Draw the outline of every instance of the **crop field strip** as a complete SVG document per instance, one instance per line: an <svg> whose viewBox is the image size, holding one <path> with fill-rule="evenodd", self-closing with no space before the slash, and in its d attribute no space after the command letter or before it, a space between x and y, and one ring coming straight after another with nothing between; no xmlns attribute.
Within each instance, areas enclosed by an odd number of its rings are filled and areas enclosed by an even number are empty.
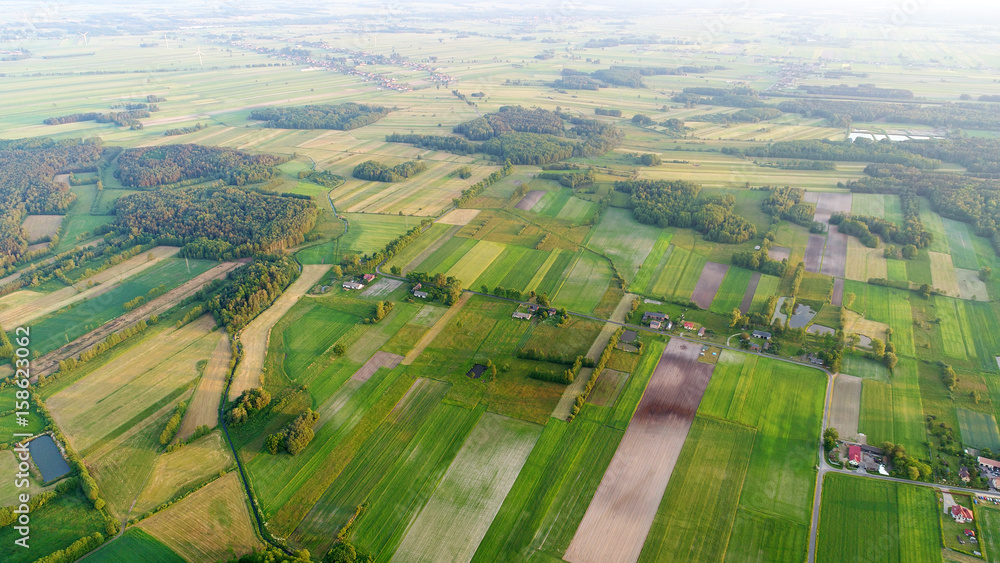
<svg viewBox="0 0 1000 563"><path fill-rule="evenodd" d="M133 527L126 530L120 537L105 545L95 552L81 560L90 563L115 563L123 561L153 561L167 563L183 563L187 561L158 540L139 528Z"/></svg>
<svg viewBox="0 0 1000 563"><path fill-rule="evenodd" d="M669 238L664 239L660 228L639 223L632 218L629 209L609 208L603 215L599 224L592 229L585 244L590 247L610 257L624 276L626 284L632 284L636 278L637 272L645 265L645 261L655 247L660 246L664 251Z"/></svg>
<svg viewBox="0 0 1000 563"><path fill-rule="evenodd" d="M272 327L312 286L316 284L330 268L330 266L318 265L307 265L302 268L301 276L292 283L272 305L247 325L240 333L240 340L243 347L243 357L233 377L229 392L229 399L233 400L245 390L257 386L262 373L269 335Z"/></svg>
<svg viewBox="0 0 1000 563"><path fill-rule="evenodd" d="M979 266L975 251L967 225L964 223L942 217L942 221L947 237L953 264L957 268L972 270L978 270Z"/></svg>
<svg viewBox="0 0 1000 563"><path fill-rule="evenodd" d="M709 309L726 277L730 266L726 264L721 264L713 262L706 262L705 266L698 279L691 297L691 300L703 309ZM749 271L746 271L746 275L745 279L740 274L737 278L743 279L743 285L738 290L739 295L736 299L741 299L742 295L745 290L745 284L749 277ZM733 295L726 295L725 299L732 300ZM737 302L732 305L735 307Z"/></svg>
<svg viewBox="0 0 1000 563"><path fill-rule="evenodd" d="M197 428L203 425L213 429L218 423L219 404L224 393L232 352L229 336L225 333L220 333L218 343L213 351L203 372L177 433L177 440L185 440L195 432Z"/></svg>
<svg viewBox="0 0 1000 563"><path fill-rule="evenodd" d="M824 249L826 242L826 236L815 234L809 234L804 260L806 272L820 273L823 258Z"/></svg>
<svg viewBox="0 0 1000 563"><path fill-rule="evenodd" d="M937 503L933 491L928 488L834 473L826 474L823 490L816 555L817 562L832 562L869 560L888 561L940 562L942 557Z"/></svg>
<svg viewBox="0 0 1000 563"><path fill-rule="evenodd" d="M998 430L996 420L992 414L974 411L958 407L957 414L963 444L980 449L988 448L992 451L1000 451L1000 434Z"/></svg>
<svg viewBox="0 0 1000 563"><path fill-rule="evenodd" d="M736 267L730 267L727 271L724 278L711 303L710 310L717 313L725 315L730 314L734 308L742 309L744 305L749 308L757 282L753 282L753 290L749 289L753 279L759 280L760 273Z"/></svg>
<svg viewBox="0 0 1000 563"><path fill-rule="evenodd" d="M829 427L836 428L842 437L848 439L858 439L858 427L860 416L863 382L861 378L841 373L836 376L829 416L827 423Z"/></svg>
<svg viewBox="0 0 1000 563"><path fill-rule="evenodd" d="M180 449L160 455L156 459L152 468L141 468L150 470L141 493L134 499L135 503L131 508L133 515L141 515L167 501L178 492L217 478L220 472L230 469L234 463L232 455L220 432L213 432Z"/></svg>
<svg viewBox="0 0 1000 563"><path fill-rule="evenodd" d="M606 291L611 281L611 269L605 258L592 253L582 250L577 255L575 263L572 268L566 271L562 282L552 300L555 305L563 307L573 311L587 314L591 313L598 304Z"/></svg>
<svg viewBox="0 0 1000 563"><path fill-rule="evenodd" d="M664 267L670 251L670 242L673 236L672 232L668 230L661 230L653 246L636 273L635 277L630 288L632 292L647 293L651 291L654 279Z"/></svg>
<svg viewBox="0 0 1000 563"><path fill-rule="evenodd" d="M574 563L589 561L636 561L655 518L658 507L694 418L694 413L708 384L714 366L697 361L700 346L674 338L668 345L627 430L577 530L564 558ZM655 443L660 447L650 448Z"/></svg>

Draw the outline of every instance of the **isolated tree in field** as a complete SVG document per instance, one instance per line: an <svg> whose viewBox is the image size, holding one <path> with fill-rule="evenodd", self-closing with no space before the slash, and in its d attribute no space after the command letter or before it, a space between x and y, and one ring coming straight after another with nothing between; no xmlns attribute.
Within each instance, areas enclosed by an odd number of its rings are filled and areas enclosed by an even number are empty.
<svg viewBox="0 0 1000 563"><path fill-rule="evenodd" d="M734 328L742 323L743 319L742 311L738 308L734 308L730 315L730 327Z"/></svg>
<svg viewBox="0 0 1000 563"><path fill-rule="evenodd" d="M980 269L979 274L980 279L984 282L990 281L992 277L992 269L987 266Z"/></svg>
<svg viewBox="0 0 1000 563"><path fill-rule="evenodd" d="M334 278L339 278L343 277L344 273L342 266L338 265L334 265L331 270L332 276Z"/></svg>
<svg viewBox="0 0 1000 563"><path fill-rule="evenodd" d="M335 345L334 344L333 351L337 356L343 356L346 352L346 348L343 343L339 343Z"/></svg>
<svg viewBox="0 0 1000 563"><path fill-rule="evenodd" d="M831 451L837 447L837 443L839 440L839 434L836 428L830 427L825 430L823 434L823 441L824 447L827 451Z"/></svg>
<svg viewBox="0 0 1000 563"><path fill-rule="evenodd" d="M895 353L891 352L886 352L883 358L883 363L891 370L897 365L898 359Z"/></svg>
<svg viewBox="0 0 1000 563"><path fill-rule="evenodd" d="M917 247L911 244L903 245L901 252L903 258L908 260L913 259L917 257Z"/></svg>

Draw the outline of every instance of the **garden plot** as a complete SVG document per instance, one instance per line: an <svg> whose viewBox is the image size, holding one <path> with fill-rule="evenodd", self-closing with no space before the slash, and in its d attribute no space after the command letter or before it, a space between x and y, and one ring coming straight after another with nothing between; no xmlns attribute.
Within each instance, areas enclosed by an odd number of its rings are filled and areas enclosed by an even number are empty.
<svg viewBox="0 0 1000 563"><path fill-rule="evenodd" d="M791 248L787 247L777 246L771 246L768 252L768 257L773 260L779 261L779 262L786 259L790 259L791 253Z"/></svg>
<svg viewBox="0 0 1000 563"><path fill-rule="evenodd" d="M928 253L931 265L932 285L939 290L950 296L959 296L961 293L956 272L953 265L951 255L946 253L930 251Z"/></svg>
<svg viewBox="0 0 1000 563"><path fill-rule="evenodd" d="M810 234L809 236L804 259L805 269L809 272L820 273L826 239L823 235L815 234Z"/></svg>
<svg viewBox="0 0 1000 563"><path fill-rule="evenodd" d="M476 209L454 209L437 220L437 223L462 226L467 224L479 214L480 210Z"/></svg>
<svg viewBox="0 0 1000 563"><path fill-rule="evenodd" d="M403 360L402 356L397 355L381 351L374 354L365 364L352 375L351 380L358 382L363 383L369 380L372 375L380 368L384 368L393 369Z"/></svg>
<svg viewBox="0 0 1000 563"><path fill-rule="evenodd" d="M761 272L753 272L752 274L744 295L739 307L742 313L747 314L749 311L753 301L761 276Z"/></svg>
<svg viewBox="0 0 1000 563"><path fill-rule="evenodd" d="M834 279L833 293L831 297L831 304L838 307L842 306L844 289L844 280L845 279L841 278Z"/></svg>
<svg viewBox="0 0 1000 563"><path fill-rule="evenodd" d="M848 241L848 235L839 233L838 225L830 225L821 269L821 273L834 277L843 278L846 274L846 268Z"/></svg>
<svg viewBox="0 0 1000 563"><path fill-rule="evenodd" d="M692 294L691 300L703 309L708 309L711 305L729 269L729 265L712 262L706 262Z"/></svg>
<svg viewBox="0 0 1000 563"><path fill-rule="evenodd" d="M382 277L376 282L364 290L361 295L367 298L377 298L387 296L403 285L402 281L384 277Z"/></svg>
<svg viewBox="0 0 1000 563"><path fill-rule="evenodd" d="M436 489L404 536L391 561L407 562L470 561L542 431L541 426L487 412L482 417L459 451Z"/></svg>
<svg viewBox="0 0 1000 563"><path fill-rule="evenodd" d="M532 190L527 193L515 206L517 209L525 211L530 211L542 198L547 192L543 190Z"/></svg>
<svg viewBox="0 0 1000 563"><path fill-rule="evenodd" d="M837 429L842 439L858 440L858 427L860 412L863 380L859 377L843 374L836 375L834 383L832 402L827 425Z"/></svg>
<svg viewBox="0 0 1000 563"><path fill-rule="evenodd" d="M697 361L702 346L679 339L671 339L651 379L622 440L576 532L564 558L574 563L587 562L633 562L638 559L702 397L715 366Z"/></svg>

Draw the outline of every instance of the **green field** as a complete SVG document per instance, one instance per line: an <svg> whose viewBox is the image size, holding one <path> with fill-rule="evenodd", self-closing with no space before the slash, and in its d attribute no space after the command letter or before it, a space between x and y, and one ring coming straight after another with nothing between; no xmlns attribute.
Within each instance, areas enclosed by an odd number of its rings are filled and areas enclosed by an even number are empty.
<svg viewBox="0 0 1000 563"><path fill-rule="evenodd" d="M938 516L938 506L932 489L839 474L828 474L824 481L816 560L820 562L840 563L844 561L941 562L941 549Z"/></svg>
<svg viewBox="0 0 1000 563"><path fill-rule="evenodd" d="M625 278L626 284L633 284L638 272L655 246L660 246L665 250L669 238L664 241L661 236L662 229L635 221L630 210L610 207L603 215L599 224L591 230L587 246L610 257Z"/></svg>
<svg viewBox="0 0 1000 563"><path fill-rule="evenodd" d="M163 286L167 289L172 289L217 265L219 263L203 260L188 260L177 258L168 258L136 275L97 297L70 306L33 322L33 332L38 335L32 339L33 349L42 354L52 351L98 327L108 321L125 313L124 304L137 297L146 295L152 289Z"/></svg>
<svg viewBox="0 0 1000 563"><path fill-rule="evenodd" d="M750 312L756 312L762 310L767 301L768 297L778 294L780 282L780 278L768 275L762 275L759 281L752 300Z"/></svg>
<svg viewBox="0 0 1000 563"><path fill-rule="evenodd" d="M611 267L604 258L589 252L581 251L577 256L577 260L572 268L564 272L564 278L553 298L553 303L557 306L566 308L571 311L590 314L597 305L607 289L611 279Z"/></svg>
<svg viewBox="0 0 1000 563"><path fill-rule="evenodd" d="M950 219L942 218L942 222L946 233L951 255L953 263L956 268L975 270L979 269L978 261L971 237L966 224Z"/></svg>
<svg viewBox="0 0 1000 563"><path fill-rule="evenodd" d="M490 241L478 241L467 253L446 272L447 277L453 277L461 281L466 288L477 288L475 281L504 250L506 245Z"/></svg>
<svg viewBox="0 0 1000 563"><path fill-rule="evenodd" d="M845 280L845 293L854 293L857 297L851 309L862 314L872 320L888 324L893 330L891 340L896 346L898 355L914 356L915 352L912 313L910 303L911 293L882 286L870 285L850 280Z"/></svg>
<svg viewBox="0 0 1000 563"><path fill-rule="evenodd" d="M992 372L996 369L997 365L995 357L1000 354L1000 321L998 321L996 310L989 304L975 301L963 301L968 325L968 332L971 337L971 342L974 347L979 366L981 370ZM969 347L969 340L965 346Z"/></svg>
<svg viewBox="0 0 1000 563"><path fill-rule="evenodd" d="M340 255L354 253L365 255L383 248L386 244L408 230L419 225L420 220L408 216L386 215L380 215L364 213L345 213L341 215L348 221L349 225L347 232L337 241L337 251Z"/></svg>
<svg viewBox="0 0 1000 563"><path fill-rule="evenodd" d="M388 261L387 267L397 266L404 270L415 258L434 244L447 233L453 229L458 230L456 226L440 223L434 223L415 240L406 246Z"/></svg>
<svg viewBox="0 0 1000 563"><path fill-rule="evenodd" d="M652 290L647 292L654 296L671 297L681 299L690 298L707 260L704 256L692 253L685 248L673 246L665 265L652 282Z"/></svg>
<svg viewBox="0 0 1000 563"><path fill-rule="evenodd" d="M414 266L414 271L428 273L443 273L447 271L452 267L476 245L477 241L471 239L455 237L447 241L418 265Z"/></svg>
<svg viewBox="0 0 1000 563"><path fill-rule="evenodd" d="M742 425L706 417L696 417L692 425L640 556L639 562L672 561L690 561L699 562L714 559L725 553L736 514L739 497L730 492L743 488L754 441L755 430Z"/></svg>
<svg viewBox="0 0 1000 563"><path fill-rule="evenodd" d="M734 309L739 307L747 290L748 285L753 272L737 267L730 267L727 272L720 287L713 300L709 309L714 312L724 315L729 315Z"/></svg>
<svg viewBox="0 0 1000 563"><path fill-rule="evenodd" d="M100 549L82 560L92 563L115 563L127 561L143 561L171 563L182 563L186 560L158 540L139 528L129 528L122 536L108 543Z"/></svg>
<svg viewBox="0 0 1000 563"><path fill-rule="evenodd" d="M343 312L310 303L307 312L300 317L298 321L284 330L283 337L285 351L284 370L293 379L299 379L298 375L302 372L319 357L327 353L332 346L354 326L363 320L360 317Z"/></svg>
<svg viewBox="0 0 1000 563"><path fill-rule="evenodd" d="M45 530L43 534L32 533L27 550L14 546L14 540L22 536L11 526L0 528L0 540L5 546L3 559L5 563L29 563L58 550L64 549L80 538L97 533L105 534L105 519L101 512L94 510L92 503L86 499L79 488L71 492L61 495L30 514L31 530Z"/></svg>
<svg viewBox="0 0 1000 563"><path fill-rule="evenodd" d="M870 359L855 355L849 354L844 356L841 372L868 380L872 380L882 382L888 382L890 378L890 374L888 368L883 364Z"/></svg>
<svg viewBox="0 0 1000 563"><path fill-rule="evenodd" d="M979 449L988 448L992 451L1000 451L1000 433L998 433L997 424L993 415L988 413L972 411L964 408L958 408L957 413L962 440L962 444Z"/></svg>
<svg viewBox="0 0 1000 563"><path fill-rule="evenodd" d="M923 455L926 436L920 393L918 367L915 359L901 358L895 369L890 384L877 380L866 380L863 384L859 431L868 435L868 443L877 444L887 441L904 445L910 454Z"/></svg>
<svg viewBox="0 0 1000 563"><path fill-rule="evenodd" d="M652 284L655 278L665 265L670 247L670 242L673 236L673 232L662 229L652 248L641 265L638 272L637 272L630 288L631 291L641 293L650 293Z"/></svg>
<svg viewBox="0 0 1000 563"><path fill-rule="evenodd" d="M987 560L993 563L1000 561L1000 510L993 508L981 508L976 511L976 515L979 519L980 541L985 549L984 552L988 558Z"/></svg>
<svg viewBox="0 0 1000 563"><path fill-rule="evenodd" d="M944 352L947 356L960 360L965 360L968 355L976 356L975 347L971 336L965 308L961 301L940 296L935 297L936 310L940 318L940 331Z"/></svg>

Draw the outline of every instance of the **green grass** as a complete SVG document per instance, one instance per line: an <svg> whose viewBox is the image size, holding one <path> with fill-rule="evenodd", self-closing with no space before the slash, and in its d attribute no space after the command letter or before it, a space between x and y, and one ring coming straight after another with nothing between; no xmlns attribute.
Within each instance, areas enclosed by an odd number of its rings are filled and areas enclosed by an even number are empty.
<svg viewBox="0 0 1000 563"><path fill-rule="evenodd" d="M450 239L432 253L423 261L418 265L414 267L414 271L428 273L442 273L447 271L453 266L479 242L477 240L455 237Z"/></svg>
<svg viewBox="0 0 1000 563"><path fill-rule="evenodd" d="M901 562L941 562L941 553L938 508L933 489L834 473L825 475L816 556L817 562L870 561Z"/></svg>
<svg viewBox="0 0 1000 563"><path fill-rule="evenodd" d="M854 293L857 297L851 309L862 314L869 319L887 324L894 330L890 340L896 345L897 354L911 356L915 354L912 311L909 300L912 298L909 292L881 286L867 284L850 280L845 280L845 293Z"/></svg>
<svg viewBox="0 0 1000 563"><path fill-rule="evenodd" d="M879 444L886 441L892 442L894 438L893 429L893 419L891 410L892 400L892 388L890 384L873 380L863 382L861 406L859 421L859 431L867 436L867 441L872 444Z"/></svg>
<svg viewBox="0 0 1000 563"><path fill-rule="evenodd" d="M553 296L557 290L565 272L572 265L575 254L564 250L556 250L552 252L553 256L546 261L548 268L543 275L540 271L534 276L526 289L536 291L536 293Z"/></svg>
<svg viewBox="0 0 1000 563"><path fill-rule="evenodd" d="M415 240L409 244L396 254L386 265L388 267L397 266L401 269L405 267L421 253L432 245L455 226L441 223L434 223Z"/></svg>
<svg viewBox="0 0 1000 563"><path fill-rule="evenodd" d="M956 268L975 270L979 269L976 253L966 224L950 219L942 218L942 222L946 233L953 262Z"/></svg>
<svg viewBox="0 0 1000 563"><path fill-rule="evenodd" d="M93 509L92 503L83 496L81 489L77 488L71 492L60 496L30 514L31 537L29 542L30 548L24 549L14 545L14 540L22 536L11 526L0 528L0 540L3 546L3 563L29 563L58 550L64 549L80 538L91 535L96 532L105 533L105 520L101 512Z"/></svg>
<svg viewBox="0 0 1000 563"><path fill-rule="evenodd" d="M547 217L554 218L558 216L563 208L572 196L573 190L569 188L561 188L556 191L549 191L534 205L530 211Z"/></svg>
<svg viewBox="0 0 1000 563"><path fill-rule="evenodd" d="M867 358L850 354L846 354L843 359L841 372L868 380L873 380L883 382L889 382L890 374L884 364L875 361Z"/></svg>
<svg viewBox="0 0 1000 563"><path fill-rule="evenodd" d="M33 322L33 335L32 346L40 355L56 349L98 327L108 321L125 313L124 303L137 297L146 295L151 289L164 285L170 289L178 286L217 265L217 263L204 260L189 260L190 270L184 259L169 258L124 281L117 286L99 296L70 306Z"/></svg>
<svg viewBox="0 0 1000 563"><path fill-rule="evenodd" d="M670 246L670 242L673 236L673 232L666 230L661 230L659 235L653 246L640 267L633 280L630 290L634 292L645 293L649 293L653 284L654 279L662 269L664 267Z"/></svg>
<svg viewBox="0 0 1000 563"><path fill-rule="evenodd" d="M907 266L906 261L897 259L889 259L887 262L887 267L888 279L892 281L898 281L903 282L908 281L907 272Z"/></svg>
<svg viewBox="0 0 1000 563"><path fill-rule="evenodd" d="M768 275L762 275L759 281L752 300L750 312L754 312L762 310L767 301L768 297L778 294L780 282L780 278Z"/></svg>
<svg viewBox="0 0 1000 563"><path fill-rule="evenodd" d="M690 298L707 260L704 256L695 254L684 248L675 246L671 252L664 268L660 271L659 275L653 283L652 295L682 299Z"/></svg>
<svg viewBox="0 0 1000 563"><path fill-rule="evenodd" d="M526 250L515 264L507 270L499 281L501 287L518 289L523 292L527 292L529 284L531 283L535 276L549 259L549 253L543 251L531 250ZM496 263L490 267L495 268Z"/></svg>
<svg viewBox="0 0 1000 563"><path fill-rule="evenodd" d="M1000 326L995 309L989 304L975 301L963 301L972 343L977 357L980 369L984 371L995 372L997 365L995 358L1000 352Z"/></svg>
<svg viewBox="0 0 1000 563"><path fill-rule="evenodd" d="M754 272L736 267L730 267L727 272L723 281L709 309L714 312L724 315L730 314L734 308L738 308L746 292L751 277Z"/></svg>
<svg viewBox="0 0 1000 563"><path fill-rule="evenodd" d="M966 333L971 329L967 325L967 320L964 308L960 301L936 295L935 300L936 310L940 318L939 331L942 339L943 351L949 357L965 361L968 351L975 355L975 351L971 337ZM967 344L972 345L972 350L967 350Z"/></svg>
<svg viewBox="0 0 1000 563"><path fill-rule="evenodd" d="M293 379L298 379L297 375L301 373L320 356L327 352L350 328L362 321L360 317L314 304L298 321L284 330L283 339L285 349L284 370Z"/></svg>
<svg viewBox="0 0 1000 563"><path fill-rule="evenodd" d="M564 281L553 298L553 304L560 307L564 307L571 311L589 314L597 306L607 289L611 279L611 271L610 266L605 259L590 252L580 251L578 258L573 268L566 273Z"/></svg>
<svg viewBox="0 0 1000 563"><path fill-rule="evenodd" d="M328 530L341 528L353 515L357 506L363 503L370 494L379 487L397 461L413 452L413 440L447 392L449 385L444 382L424 381L415 382L404 403L393 410L390 414L367 439L357 455L351 460L333 483L314 506L304 521L300 524L292 538L295 544L305 546L312 551L326 553L335 539Z"/></svg>
<svg viewBox="0 0 1000 563"><path fill-rule="evenodd" d="M693 422L639 558L640 562L666 561L703 561L716 558L726 550L740 497L730 492L744 487L754 441L755 430L742 425L698 415Z"/></svg>
<svg viewBox="0 0 1000 563"><path fill-rule="evenodd" d="M500 243L489 241L478 241L454 266L447 270L446 275L458 279L467 288L478 288L475 282L480 276L503 252L506 246Z"/></svg>
<svg viewBox="0 0 1000 563"><path fill-rule="evenodd" d="M183 563L185 560L168 547L142 529L133 527L126 530L122 536L106 544L100 549L82 560L92 563L116 563L126 561L143 561L171 563Z"/></svg>
<svg viewBox="0 0 1000 563"><path fill-rule="evenodd" d="M893 373L890 384L875 380L867 380L863 383L859 431L867 435L869 444L877 444L887 441L904 445L909 453L920 456L924 455L926 435L926 430L923 421L923 410L920 393L918 366L916 360L909 358L901 358Z"/></svg>
<svg viewBox="0 0 1000 563"><path fill-rule="evenodd" d="M788 520L779 515L765 514L740 507L737 511L724 561L737 563L756 562L763 563L778 562L799 563L803 560L802 546L808 544L809 527Z"/></svg>
<svg viewBox="0 0 1000 563"><path fill-rule="evenodd" d="M662 229L635 221L630 210L610 207L603 215L601 221L591 232L586 244L591 248L610 257L626 280L626 284L631 284L655 245L667 248L661 238Z"/></svg>
<svg viewBox="0 0 1000 563"><path fill-rule="evenodd" d="M958 408L957 413L963 445L974 447L978 449L987 448L995 452L1000 451L1000 436L994 416L988 413L972 411L964 408Z"/></svg>
<svg viewBox="0 0 1000 563"><path fill-rule="evenodd" d="M337 250L341 255L351 253L368 254L381 249L389 242L410 229L419 225L419 219L394 215L380 215L361 213L346 213L342 215L349 221L349 227L346 233L339 239Z"/></svg>
<svg viewBox="0 0 1000 563"><path fill-rule="evenodd" d="M987 508L981 505L976 512L979 522L980 540L989 561L993 563L1000 561L1000 510L993 508Z"/></svg>
<svg viewBox="0 0 1000 563"><path fill-rule="evenodd" d="M526 248L517 246L506 246L500 255L485 269L481 275L468 286L478 291L483 285L491 290L497 286L508 287L502 285L502 280L509 274L516 269L518 263L528 251ZM530 278L524 283L530 282ZM515 289L523 289L523 286Z"/></svg>

